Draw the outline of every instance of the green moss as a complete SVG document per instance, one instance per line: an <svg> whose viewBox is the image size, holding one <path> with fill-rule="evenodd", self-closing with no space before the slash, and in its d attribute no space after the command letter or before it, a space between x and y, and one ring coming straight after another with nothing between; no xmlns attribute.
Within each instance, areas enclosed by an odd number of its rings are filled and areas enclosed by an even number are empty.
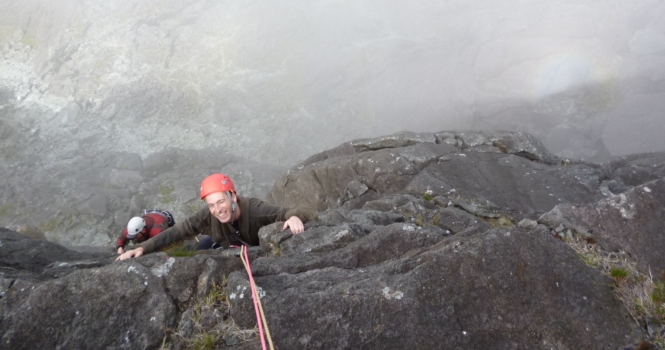
<svg viewBox="0 0 665 350"><path fill-rule="evenodd" d="M174 244L164 249L164 251L168 256L175 257L191 257L196 255L196 248L191 248L191 249L181 243L179 244Z"/></svg>
<svg viewBox="0 0 665 350"><path fill-rule="evenodd" d="M171 195L175 189L175 186L171 185L161 185L161 183L158 187L158 193L163 196Z"/></svg>
<svg viewBox="0 0 665 350"><path fill-rule="evenodd" d="M158 188L158 193L161 199L161 202L165 204L172 203L176 201L176 197L173 193L175 189L175 186L171 185L159 185Z"/></svg>
<svg viewBox="0 0 665 350"><path fill-rule="evenodd" d="M58 214L48 219L40 222L36 226L43 232L50 232L54 231L58 228L66 228L71 226L75 221L74 215L70 214Z"/></svg>
<svg viewBox="0 0 665 350"><path fill-rule="evenodd" d="M11 203L7 203L7 204L0 206L0 217L11 216L15 211L14 205Z"/></svg>
<svg viewBox="0 0 665 350"><path fill-rule="evenodd" d="M431 194L425 193L422 198L427 201L432 201L434 198Z"/></svg>

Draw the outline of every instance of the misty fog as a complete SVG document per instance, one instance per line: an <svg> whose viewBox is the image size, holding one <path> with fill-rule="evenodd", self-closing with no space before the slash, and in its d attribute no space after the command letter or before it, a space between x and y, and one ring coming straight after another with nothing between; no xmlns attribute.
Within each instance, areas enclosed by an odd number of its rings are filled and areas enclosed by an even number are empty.
<svg viewBox="0 0 665 350"><path fill-rule="evenodd" d="M49 143L56 150L76 150L77 146L60 138L95 137L97 145L144 155L168 146L188 148L222 145L240 155L292 164L307 156L353 138L377 136L402 130L435 131L450 129L520 129L533 133L560 156L591 158L601 155L603 142L612 155L665 149L659 115L665 104L665 4L661 1L258 1L48 1L4 1L0 8L0 39L3 57L0 72L4 123L13 125L32 151L43 152L39 145L30 144L30 130L40 129L36 141Z"/></svg>
<svg viewBox="0 0 665 350"><path fill-rule="evenodd" d="M109 242L131 214L145 205L163 205L176 212L195 197L195 188L204 174L178 171L179 182L171 179L179 200L167 205L147 195L165 181L137 173L150 155L170 149L221 151L275 167L259 181L255 178L264 171L251 171L247 189L260 181L264 193L274 175L314 154L354 139L379 136L400 131L433 132L448 130L526 130L558 156L601 162L618 155L665 150L663 112L665 105L665 2L658 0L377 1L332 1L58 0L0 0L0 151L1 177L0 217L5 225L34 220L47 229L60 229L74 236L90 231L108 233L101 241ZM218 158L205 160L218 168ZM235 163L239 175L246 164Z"/></svg>

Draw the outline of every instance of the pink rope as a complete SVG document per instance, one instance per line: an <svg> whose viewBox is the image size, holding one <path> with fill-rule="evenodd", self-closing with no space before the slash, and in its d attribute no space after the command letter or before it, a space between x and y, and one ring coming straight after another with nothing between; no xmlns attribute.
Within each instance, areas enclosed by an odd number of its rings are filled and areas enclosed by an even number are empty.
<svg viewBox="0 0 665 350"><path fill-rule="evenodd" d="M258 297L255 286L252 274L246 247L242 245L241 250L241 259L245 265L249 278L252 294L257 320L261 342L263 350L267 350L266 343L263 330L262 321L257 301ZM244 258L242 257L244 253Z"/></svg>

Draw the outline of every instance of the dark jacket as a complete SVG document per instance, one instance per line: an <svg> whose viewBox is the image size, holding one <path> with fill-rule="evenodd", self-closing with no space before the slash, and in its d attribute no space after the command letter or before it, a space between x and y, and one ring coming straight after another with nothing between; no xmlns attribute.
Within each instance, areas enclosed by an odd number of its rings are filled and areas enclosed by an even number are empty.
<svg viewBox="0 0 665 350"><path fill-rule="evenodd" d="M146 222L147 233L144 237L143 241L145 241L149 238L153 238L168 228L168 218L165 216L158 213L148 213L148 214L141 216ZM126 226L121 235L117 241L116 248L123 247L123 248L129 243L130 239L127 237L128 233ZM135 238L134 242L139 243Z"/></svg>
<svg viewBox="0 0 665 350"><path fill-rule="evenodd" d="M254 198L237 197L238 204L241 210L241 214L238 222L239 226L238 235L234 234L238 231L229 223L222 223L212 215L207 207L201 209L193 215L166 230L159 235L136 246L145 248L145 254L154 252L172 244L195 236L203 232L209 232L214 242L226 248L231 244L240 244L238 237L247 244L255 246L259 245L258 230L264 226L280 221L285 221L292 216L297 216L304 222L318 219L315 212L302 207L290 208L285 208L273 205Z"/></svg>

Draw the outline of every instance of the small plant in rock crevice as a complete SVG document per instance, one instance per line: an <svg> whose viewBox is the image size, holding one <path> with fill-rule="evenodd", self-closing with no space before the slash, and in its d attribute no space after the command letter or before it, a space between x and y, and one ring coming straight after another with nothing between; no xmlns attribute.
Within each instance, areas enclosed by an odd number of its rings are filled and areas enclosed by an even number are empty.
<svg viewBox="0 0 665 350"><path fill-rule="evenodd" d="M164 248L164 251L168 256L173 257L191 257L197 254L196 248L194 247L191 248L181 243L176 243Z"/></svg>
<svg viewBox="0 0 665 350"><path fill-rule="evenodd" d="M638 269L636 260L623 251L617 252L605 252L596 245L584 239L574 240L566 243L575 250L579 258L589 266L594 268L614 280L613 288L617 297L623 304L631 318L641 327L646 330L652 325L658 330L649 336L649 341L660 350L665 350L665 299L665 282L654 280L650 272L646 273Z"/></svg>
<svg viewBox="0 0 665 350"><path fill-rule="evenodd" d="M614 280L618 282L623 280L627 278L628 277L628 273L625 269L614 267L610 269L610 275Z"/></svg>
<svg viewBox="0 0 665 350"><path fill-rule="evenodd" d="M184 345L186 349L201 350L209 350L231 346L240 344L257 339L258 333L256 329L242 329L237 326L229 314L230 305L228 302L225 289L228 279L226 278L218 284L213 285L206 297L202 300L192 302L187 309L190 314L187 320L180 322L191 322L191 331L186 334L182 333L184 331L176 332L172 331L171 338L176 340L180 345L179 349ZM163 344L161 350L172 349L172 344Z"/></svg>
<svg viewBox="0 0 665 350"><path fill-rule="evenodd" d="M483 220L490 224L493 228L505 228L514 227L515 225L508 217L501 215L499 217L495 218L488 218L480 216L477 217L479 217Z"/></svg>

